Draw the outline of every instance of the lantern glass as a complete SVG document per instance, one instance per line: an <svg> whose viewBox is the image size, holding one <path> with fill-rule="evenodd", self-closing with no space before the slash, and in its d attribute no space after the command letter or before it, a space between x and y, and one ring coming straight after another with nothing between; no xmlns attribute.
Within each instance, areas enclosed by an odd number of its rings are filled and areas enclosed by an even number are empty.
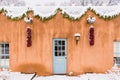
<svg viewBox="0 0 120 80"><path fill-rule="evenodd" d="M81 36L76 36L76 40L78 41L80 37Z"/></svg>
<svg viewBox="0 0 120 80"><path fill-rule="evenodd" d="M77 33L73 36L75 36L77 42L80 38L80 34L78 33Z"/></svg>

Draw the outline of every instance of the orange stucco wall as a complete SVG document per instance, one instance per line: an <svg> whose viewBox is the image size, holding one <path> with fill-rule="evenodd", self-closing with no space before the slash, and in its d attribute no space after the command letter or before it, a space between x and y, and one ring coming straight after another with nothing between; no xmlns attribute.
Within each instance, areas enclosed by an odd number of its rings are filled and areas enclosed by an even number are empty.
<svg viewBox="0 0 120 80"><path fill-rule="evenodd" d="M82 17L83 18L78 21L71 21L65 18L59 13L53 18L50 20L43 22L38 19L33 17L33 23L31 24L26 24L23 19L18 21L14 21L7 19L7 17L1 14L0 15L0 42L9 42L10 46L10 69L14 71L31 72L36 72L40 74L41 75L51 75L52 73L52 39L55 38L66 38L67 40L67 73L72 72L76 75L88 72L97 72L102 73L100 72L105 72L113 66L113 41L116 40L120 40L120 16L114 19L109 21L105 21L97 16L89 10L86 15ZM89 24L87 24L86 19L88 15L92 15L96 17L97 21L93 25L95 29L95 42L94 46L90 46L89 43L88 37ZM28 27L28 26L32 28L32 46L27 48L26 43L26 27ZM80 39L76 45L76 43L74 35L76 33L80 33L81 35Z"/></svg>

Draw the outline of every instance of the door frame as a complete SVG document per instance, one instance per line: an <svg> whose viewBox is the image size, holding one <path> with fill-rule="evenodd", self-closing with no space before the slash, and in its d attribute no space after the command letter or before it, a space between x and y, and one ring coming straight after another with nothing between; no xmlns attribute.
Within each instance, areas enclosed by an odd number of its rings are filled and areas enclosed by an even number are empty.
<svg viewBox="0 0 120 80"><path fill-rule="evenodd" d="M53 49L54 45L54 40L65 40L65 44L66 42L65 47L65 53L66 57L65 55L66 61L66 73L64 74L67 74L67 64L68 66L67 62L67 58L68 60L67 55L67 38L53 38L52 41L52 74L55 75L54 70L54 47ZM58 74L60 75L59 72Z"/></svg>

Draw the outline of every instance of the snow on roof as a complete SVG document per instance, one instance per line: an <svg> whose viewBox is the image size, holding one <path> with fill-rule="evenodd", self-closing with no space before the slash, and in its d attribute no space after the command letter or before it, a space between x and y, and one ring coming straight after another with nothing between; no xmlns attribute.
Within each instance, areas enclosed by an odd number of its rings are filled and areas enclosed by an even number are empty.
<svg viewBox="0 0 120 80"><path fill-rule="evenodd" d="M88 7L86 6L87 7L79 6L62 6L60 7L62 10L63 15L65 13L72 17L76 19L80 17L84 14L85 14L86 10L87 12Z"/></svg>
<svg viewBox="0 0 120 80"><path fill-rule="evenodd" d="M92 6L91 9L95 10L96 14L100 14L99 15L104 17L106 16L109 17L110 16L119 15L120 11L120 7L119 9L120 6Z"/></svg>
<svg viewBox="0 0 120 80"><path fill-rule="evenodd" d="M105 17L108 16L106 17L112 16L110 17L117 15L119 15L120 13L120 8L119 8L120 6L116 5L118 6L114 5L116 6L36 6L30 7L24 6L16 7L12 6L6 7L7 6L3 7L0 7L0 11L2 8L7 11L6 14L6 16L13 18L18 17L18 18L22 17L23 13L24 14L31 9L32 11L33 9L34 15L34 16L38 15L43 18L45 17L47 18L51 16L51 15L55 15L57 13L57 9L60 8L62 10L62 14L66 13L67 14L72 17L76 19L80 17L84 14L85 14L85 13L88 9L89 8L90 8L94 11L101 16Z"/></svg>
<svg viewBox="0 0 120 80"><path fill-rule="evenodd" d="M7 11L6 14L6 16L13 18L17 17L19 18L28 11L29 11L29 9L33 10L34 14L34 16L38 15L42 18L46 17L47 18L51 16L56 14L57 13L57 9L60 8L62 10L62 14L66 14L75 19L79 18L83 15L84 15L86 11L87 11L89 7L90 8L98 14L104 18L105 17L109 17L110 15L110 17L114 16L119 15L120 11L120 4L120 0L95 0L97 1L90 0L92 1L88 0L29 0L31 1L25 0L0 0L0 10L2 10L2 8ZM111 4L113 4L114 3L118 5L113 5ZM107 6L110 5L111 5L113 6ZM98 6L101 5L103 6ZM77 5L79 6L76 6Z"/></svg>
<svg viewBox="0 0 120 80"><path fill-rule="evenodd" d="M52 7L48 6L50 7L40 6L42 7L33 7L31 8L34 12L35 17L37 15L38 15L42 17L42 18L52 16L50 15L55 15L57 12L58 7L50 6Z"/></svg>
<svg viewBox="0 0 120 80"><path fill-rule="evenodd" d="M3 9L5 9L7 11L6 16L13 18L18 17L18 18L22 17L22 15L26 13L28 10L28 8L26 7L3 7Z"/></svg>

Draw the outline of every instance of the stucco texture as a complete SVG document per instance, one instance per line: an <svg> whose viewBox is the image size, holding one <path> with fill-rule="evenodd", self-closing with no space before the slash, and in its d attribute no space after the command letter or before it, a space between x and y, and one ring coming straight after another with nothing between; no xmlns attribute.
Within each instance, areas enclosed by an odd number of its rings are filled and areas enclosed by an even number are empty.
<svg viewBox="0 0 120 80"><path fill-rule="evenodd" d="M56 13L58 14L53 18L47 21L43 22L38 19L34 17L33 18L33 22L32 24L28 24L24 22L24 18L18 21L14 21L7 19L7 17L2 14L0 14L0 42L8 42L10 45L10 69L13 71L19 71L27 73L37 72L39 76L40 75L52 75L53 67L53 61L52 53L53 55L52 46L52 42L53 38L66 38L67 40L67 74L69 74L69 72L73 72L73 75L78 75L84 73L90 72L103 73L105 72L113 66L113 44L114 40L120 40L120 16L119 16L114 19L107 21L96 16L93 12L89 11L88 11L85 16L83 16L80 20L76 21L72 21L63 17L60 12ZM86 20L89 14L96 17L96 22L93 24L95 32L94 31L95 39L95 44L92 46L90 46L89 41L89 29L90 25L88 24ZM32 28L32 46L27 48L26 43L26 27L28 27ZM74 34L76 33L80 33L81 35L77 45ZM28 15L32 16L32 13Z"/></svg>

